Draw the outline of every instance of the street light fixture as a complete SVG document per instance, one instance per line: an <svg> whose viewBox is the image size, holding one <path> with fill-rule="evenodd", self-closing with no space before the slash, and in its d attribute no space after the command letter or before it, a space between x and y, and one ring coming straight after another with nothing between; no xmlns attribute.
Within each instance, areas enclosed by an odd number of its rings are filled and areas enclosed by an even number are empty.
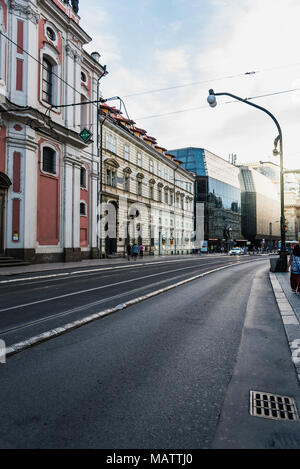
<svg viewBox="0 0 300 469"><path fill-rule="evenodd" d="M211 107L216 107L217 103L216 96L228 96L237 100L243 102L264 112L270 116L274 122L276 126L278 131L278 135L274 142L274 146L273 155L280 155L280 190L281 212L280 222L281 226L281 242L280 257L283 261L282 270L286 271L287 260L285 246L286 237L285 236L285 228L284 205L284 179L283 156L283 144L282 133L281 128L277 120L271 112L264 108L258 105L253 103L248 100L226 92L219 93L215 93L213 89L209 89L209 95L207 101ZM279 152L277 148L279 142Z"/></svg>

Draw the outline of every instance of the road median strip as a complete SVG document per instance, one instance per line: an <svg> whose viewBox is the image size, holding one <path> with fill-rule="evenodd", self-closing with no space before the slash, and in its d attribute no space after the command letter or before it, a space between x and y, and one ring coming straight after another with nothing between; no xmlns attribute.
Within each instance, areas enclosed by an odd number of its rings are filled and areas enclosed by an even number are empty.
<svg viewBox="0 0 300 469"><path fill-rule="evenodd" d="M234 266L241 265L240 263L232 263L203 273L175 283L166 287L162 288L120 304L116 306L85 317L81 319L68 323L63 326L57 327L33 337L7 347L6 350L6 357L12 356L34 346L60 336L87 324L122 310L156 296L193 281L211 274ZM253 261L246 261L241 264L245 264Z"/></svg>

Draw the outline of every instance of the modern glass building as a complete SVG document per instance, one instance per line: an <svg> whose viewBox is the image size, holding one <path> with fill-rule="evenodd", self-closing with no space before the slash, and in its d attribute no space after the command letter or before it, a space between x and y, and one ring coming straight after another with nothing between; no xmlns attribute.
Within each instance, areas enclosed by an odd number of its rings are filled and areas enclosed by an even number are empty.
<svg viewBox="0 0 300 469"><path fill-rule="evenodd" d="M205 149L201 148L190 147L181 149L169 150L174 156L182 162L182 166L189 171L196 173L196 181L195 196L196 202L204 202L204 239L208 241L209 251L214 250L219 251L223 249L227 250L231 248L233 244L245 244L246 241L242 238L241 231L241 192L239 178L239 169L230 163Z"/></svg>
<svg viewBox="0 0 300 469"><path fill-rule="evenodd" d="M240 166L240 175L242 210L242 232L244 237L248 239L251 243L257 247L266 246L274 247L274 246L280 238L280 201L276 186L270 179L258 171L247 166Z"/></svg>

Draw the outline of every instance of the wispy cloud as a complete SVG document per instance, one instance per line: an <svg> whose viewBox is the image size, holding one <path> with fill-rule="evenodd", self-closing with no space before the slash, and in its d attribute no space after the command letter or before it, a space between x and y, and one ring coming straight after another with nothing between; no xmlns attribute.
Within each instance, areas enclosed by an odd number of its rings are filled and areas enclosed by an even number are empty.
<svg viewBox="0 0 300 469"><path fill-rule="evenodd" d="M127 1L126 5L117 0L113 3L104 0L101 7L83 8L84 4L95 5L91 0L81 0L81 14L84 18L84 26L93 38L91 49L99 49L110 73L103 83L103 90L107 96L117 94L121 95L210 79L211 83L128 98L126 102L132 118L142 117L196 107L204 108L197 111L174 114L161 118L146 120L139 122L166 147L171 148L193 145L207 148L225 157L230 153L237 153L241 161L263 159L271 155L272 143L276 135L276 128L269 117L243 104L221 105L214 109L208 107L206 100L209 88L213 86L216 91L228 91L243 97L249 97L296 87L300 79L300 66L292 65L298 62L297 49L300 42L300 30L298 26L300 15L300 5L298 0L241 0L165 0L163 5L155 0L139 2ZM290 93L261 99L257 102L275 114L282 126L285 142L286 166L299 166L298 150L297 117L300 110L300 94ZM256 74L220 80L221 77L230 77L255 70ZM223 103L228 99L220 97L219 104Z"/></svg>

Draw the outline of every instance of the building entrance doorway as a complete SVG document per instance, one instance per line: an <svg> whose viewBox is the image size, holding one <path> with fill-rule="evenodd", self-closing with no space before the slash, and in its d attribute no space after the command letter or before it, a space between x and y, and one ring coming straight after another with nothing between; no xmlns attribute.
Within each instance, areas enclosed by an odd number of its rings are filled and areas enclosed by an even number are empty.
<svg viewBox="0 0 300 469"><path fill-rule="evenodd" d="M116 254L117 254L117 238L118 228L117 224L118 216L118 204L114 201L110 201L107 205L107 222L105 228L105 230L107 233L105 237L105 252L106 256L110 256Z"/></svg>

